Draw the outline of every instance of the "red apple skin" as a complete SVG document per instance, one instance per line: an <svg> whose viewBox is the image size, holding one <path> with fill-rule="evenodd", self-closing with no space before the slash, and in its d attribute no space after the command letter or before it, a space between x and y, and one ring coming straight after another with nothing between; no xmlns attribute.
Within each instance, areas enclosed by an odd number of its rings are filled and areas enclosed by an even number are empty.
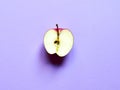
<svg viewBox="0 0 120 90"><path fill-rule="evenodd" d="M59 30L59 31L66 30L70 30L67 28L60 28L56 29L58 28L54 28L52 29L56 31Z"/></svg>
<svg viewBox="0 0 120 90"><path fill-rule="evenodd" d="M61 30L59 31L64 30L64 28L60 28L56 29L58 28L52 28L57 31L57 30Z"/></svg>

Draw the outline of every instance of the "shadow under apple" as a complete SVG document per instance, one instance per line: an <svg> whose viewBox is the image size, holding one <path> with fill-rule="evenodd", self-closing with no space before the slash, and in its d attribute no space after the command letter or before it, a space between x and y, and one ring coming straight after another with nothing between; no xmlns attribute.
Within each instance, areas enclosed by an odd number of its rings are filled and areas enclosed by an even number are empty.
<svg viewBox="0 0 120 90"><path fill-rule="evenodd" d="M56 54L50 54L46 51L44 46L42 46L41 50L40 57L42 57L42 62L47 63L45 64L50 64L57 67L60 67L64 65L66 59L66 55L65 57L60 57Z"/></svg>
<svg viewBox="0 0 120 90"><path fill-rule="evenodd" d="M53 65L56 66L62 66L64 64L65 58L66 57L60 57L56 54L48 54L46 51L46 57L48 58L48 62Z"/></svg>

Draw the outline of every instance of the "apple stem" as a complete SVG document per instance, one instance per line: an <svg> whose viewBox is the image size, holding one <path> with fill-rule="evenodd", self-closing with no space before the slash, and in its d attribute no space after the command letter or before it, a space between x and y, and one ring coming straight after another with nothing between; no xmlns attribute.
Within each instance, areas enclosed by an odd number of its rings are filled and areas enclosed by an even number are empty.
<svg viewBox="0 0 120 90"><path fill-rule="evenodd" d="M58 28L58 24L56 24L57 30Z"/></svg>
<svg viewBox="0 0 120 90"><path fill-rule="evenodd" d="M56 24L57 30L57 36L59 36L59 29L58 24Z"/></svg>
<svg viewBox="0 0 120 90"><path fill-rule="evenodd" d="M56 24L57 30L57 38L59 42L59 29L58 24Z"/></svg>

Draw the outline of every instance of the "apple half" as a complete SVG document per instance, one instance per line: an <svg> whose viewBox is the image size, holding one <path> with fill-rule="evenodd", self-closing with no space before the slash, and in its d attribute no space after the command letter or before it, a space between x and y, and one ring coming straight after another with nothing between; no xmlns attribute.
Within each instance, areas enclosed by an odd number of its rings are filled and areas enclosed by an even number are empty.
<svg viewBox="0 0 120 90"><path fill-rule="evenodd" d="M73 43L74 42L72 32L71 34L70 30L64 28L60 28L59 29L58 24L56 24L57 28L54 28L47 31L44 37L44 44L46 51L50 54L56 54L60 57L63 57L67 55L70 51L72 49Z"/></svg>

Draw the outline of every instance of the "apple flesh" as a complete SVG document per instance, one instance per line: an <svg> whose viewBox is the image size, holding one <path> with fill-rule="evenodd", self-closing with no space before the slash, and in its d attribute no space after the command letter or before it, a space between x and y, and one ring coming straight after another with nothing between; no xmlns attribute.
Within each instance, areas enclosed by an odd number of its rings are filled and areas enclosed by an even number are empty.
<svg viewBox="0 0 120 90"><path fill-rule="evenodd" d="M47 32L46 33L44 37L44 44L46 51L50 54L56 54L61 57L63 57L67 55L70 51L72 49L73 43L73 36L71 32L70 31L70 30L63 28L57 28L59 27L51 29Z"/></svg>

